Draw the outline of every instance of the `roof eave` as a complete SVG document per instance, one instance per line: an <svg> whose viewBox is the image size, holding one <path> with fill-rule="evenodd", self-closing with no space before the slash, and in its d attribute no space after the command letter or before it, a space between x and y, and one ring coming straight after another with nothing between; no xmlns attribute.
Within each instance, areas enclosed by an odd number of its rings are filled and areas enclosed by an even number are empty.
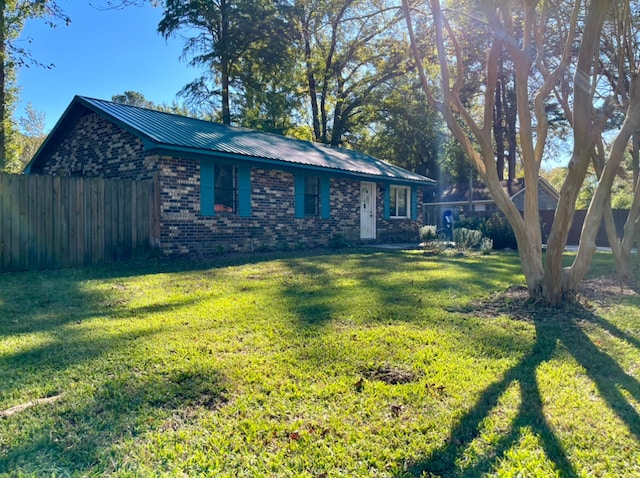
<svg viewBox="0 0 640 478"><path fill-rule="evenodd" d="M425 180L379 175L334 168L302 164L283 160L208 150L196 150L184 147L165 144L161 145L150 140L143 140L146 152L161 155L179 156L186 159L197 160L215 158L222 158L232 160L237 160L248 161L253 163L269 165L276 165L284 169L301 169L322 172L331 172L332 174L363 178L364 179L374 179L381 182L417 185L431 185L436 184L435 180L425 177Z"/></svg>
<svg viewBox="0 0 640 478"><path fill-rule="evenodd" d="M76 95L61 116L43 143L23 170L23 174L31 174L31 169L39 157L43 153L58 140L58 136L72 119L73 114L79 106L87 109L103 117L104 117L129 133L140 139L145 145L145 149L152 147L157 144L156 140L144 134L137 129L120 120L106 111L95 106L91 102L87 101L82 97Z"/></svg>
<svg viewBox="0 0 640 478"><path fill-rule="evenodd" d="M31 159L23 169L23 174L30 174L32 166L33 166L41 154L45 151L58 140L58 135L64 128L66 123L71 115L73 110L77 108L77 95L67 107L61 116Z"/></svg>

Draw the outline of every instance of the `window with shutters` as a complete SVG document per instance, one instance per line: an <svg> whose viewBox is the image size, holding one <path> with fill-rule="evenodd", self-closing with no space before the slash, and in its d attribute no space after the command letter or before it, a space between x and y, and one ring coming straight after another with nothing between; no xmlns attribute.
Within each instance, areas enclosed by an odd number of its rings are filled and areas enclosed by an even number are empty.
<svg viewBox="0 0 640 478"><path fill-rule="evenodd" d="M390 218L406 218L410 217L410 188L405 186L390 186Z"/></svg>
<svg viewBox="0 0 640 478"><path fill-rule="evenodd" d="M228 165L216 164L214 168L214 211L217 213L231 213L236 212L237 184L235 167Z"/></svg>
<svg viewBox="0 0 640 478"><path fill-rule="evenodd" d="M318 216L320 211L320 180L318 176L305 176L304 204L305 216Z"/></svg>

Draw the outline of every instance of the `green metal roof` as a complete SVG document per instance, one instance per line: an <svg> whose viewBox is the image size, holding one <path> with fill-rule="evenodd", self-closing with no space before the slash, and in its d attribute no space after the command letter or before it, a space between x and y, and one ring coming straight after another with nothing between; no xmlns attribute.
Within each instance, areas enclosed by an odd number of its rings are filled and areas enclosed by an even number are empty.
<svg viewBox="0 0 640 478"><path fill-rule="evenodd" d="M75 116L73 112L80 105L101 115L143 140L146 150L172 151L175 155L224 156L252 161L274 162L303 167L328 169L343 173L382 179L422 183L436 183L431 179L357 151L294 139L274 134L223 125L218 123L102 100L76 96L54 129L47 141L52 138L67 118ZM29 165L27 171L47 146L46 142Z"/></svg>

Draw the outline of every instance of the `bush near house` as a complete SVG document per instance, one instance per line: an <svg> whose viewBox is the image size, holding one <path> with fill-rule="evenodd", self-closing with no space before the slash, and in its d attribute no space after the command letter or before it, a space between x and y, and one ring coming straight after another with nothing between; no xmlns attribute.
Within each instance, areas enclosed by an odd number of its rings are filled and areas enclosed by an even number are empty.
<svg viewBox="0 0 640 478"><path fill-rule="evenodd" d="M483 236L493 240L493 249L504 249L508 248L513 250L517 250L517 243L511 226L502 213L494 213L491 217L487 218L483 217L466 217L462 215L454 224L454 228L462 228L473 229L481 231Z"/></svg>

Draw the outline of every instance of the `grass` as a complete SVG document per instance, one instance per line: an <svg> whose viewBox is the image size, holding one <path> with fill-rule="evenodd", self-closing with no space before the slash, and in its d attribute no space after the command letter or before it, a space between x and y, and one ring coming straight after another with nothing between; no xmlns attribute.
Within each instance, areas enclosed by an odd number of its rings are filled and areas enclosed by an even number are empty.
<svg viewBox="0 0 640 478"><path fill-rule="evenodd" d="M542 309L523 321L506 312L492 318L480 313L478 303L523 280L516 254L475 257L427 257L417 253L354 251L333 254L305 253L221 259L216 263L145 263L97 268L0 275L0 411L46 397L51 399L0 419L0 473L9 476L390 476L640 476L640 332L637 295L623 295L616 301L552 312ZM611 256L602 253L594 262L594 275L611 272Z"/></svg>

